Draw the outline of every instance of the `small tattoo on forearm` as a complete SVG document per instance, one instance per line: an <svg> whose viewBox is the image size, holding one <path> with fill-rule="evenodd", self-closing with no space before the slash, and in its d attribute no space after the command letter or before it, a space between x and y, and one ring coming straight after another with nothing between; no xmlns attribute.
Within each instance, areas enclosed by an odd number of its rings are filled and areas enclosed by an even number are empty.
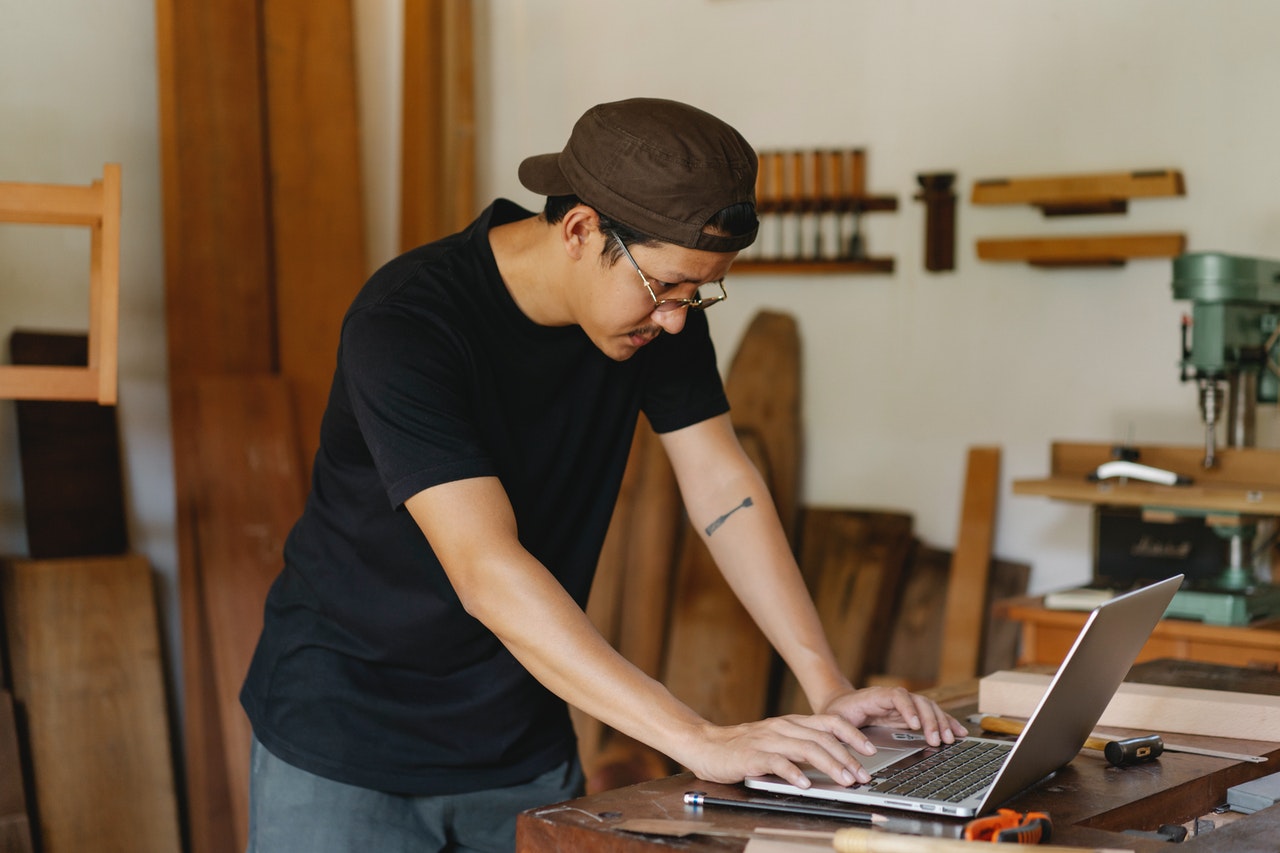
<svg viewBox="0 0 1280 853"><path fill-rule="evenodd" d="M718 518L705 528L705 532L708 537L712 535L732 514L743 508L753 506L752 498L748 496L737 506L728 512Z"/></svg>

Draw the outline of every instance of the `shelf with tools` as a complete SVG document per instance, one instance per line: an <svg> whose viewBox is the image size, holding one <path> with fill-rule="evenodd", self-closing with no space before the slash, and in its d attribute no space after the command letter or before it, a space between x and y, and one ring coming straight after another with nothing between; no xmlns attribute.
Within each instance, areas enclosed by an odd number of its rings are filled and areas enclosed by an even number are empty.
<svg viewBox="0 0 1280 853"><path fill-rule="evenodd" d="M740 256L733 268L733 274L881 274L894 272L895 262L891 257L868 256L861 221L863 214L896 211L899 203L895 196L866 193L866 155L863 149L760 151L756 193L761 232L754 247Z"/></svg>
<svg viewBox="0 0 1280 853"><path fill-rule="evenodd" d="M1219 449L1212 469L1203 468L1204 447L1145 445L1134 449L1144 465L1185 475L1191 479L1190 485L1163 485L1131 479L1092 481L1089 476L1101 465L1113 459L1113 446L1104 444L1053 442L1051 449L1050 475L1045 479L1014 480L1012 487L1013 494L1034 495L1080 503L1206 511L1209 521L1214 515L1280 516L1280 451L1245 447Z"/></svg>
<svg viewBox="0 0 1280 853"><path fill-rule="evenodd" d="M1185 184L1180 170L1152 169L1135 171L1015 178L995 178L975 181L970 200L975 205L1003 205L1024 204L1039 208L1045 217L1126 213L1131 199L1185 196ZM1098 266L1121 266L1133 259L1177 257L1186 250L1186 235L1176 232L1107 235L1077 235L1039 238L1027 237L978 239L976 247L979 260L1023 262L1040 267Z"/></svg>

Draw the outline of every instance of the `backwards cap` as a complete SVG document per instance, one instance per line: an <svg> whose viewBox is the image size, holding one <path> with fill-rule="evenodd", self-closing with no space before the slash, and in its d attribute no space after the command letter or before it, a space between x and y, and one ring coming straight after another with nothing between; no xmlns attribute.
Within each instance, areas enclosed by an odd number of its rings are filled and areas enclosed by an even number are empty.
<svg viewBox="0 0 1280 853"><path fill-rule="evenodd" d="M702 229L719 210L744 201L753 205L758 158L749 144L734 128L702 110L671 100L637 98L594 106L578 120L563 151L530 157L520 164L518 178L527 189L545 196L574 195L601 213L645 235L688 248L718 252L737 252L754 242L758 226L741 235L715 235Z"/></svg>

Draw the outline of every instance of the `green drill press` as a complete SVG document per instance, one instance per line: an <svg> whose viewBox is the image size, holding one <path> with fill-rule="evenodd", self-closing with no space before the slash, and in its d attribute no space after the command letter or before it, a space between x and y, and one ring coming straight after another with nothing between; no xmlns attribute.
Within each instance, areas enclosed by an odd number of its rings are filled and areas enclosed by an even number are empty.
<svg viewBox="0 0 1280 853"><path fill-rule="evenodd" d="M1225 423L1226 444L1233 447L1255 446L1256 404L1277 402L1280 383L1280 262L1211 252L1184 254L1173 261L1173 296L1193 303L1191 317L1183 320L1181 379L1196 382L1205 430L1204 468L1214 467L1220 424ZM1280 613L1280 586L1259 580L1255 560L1259 527L1274 522L1242 514L1214 525L1214 530L1229 540L1229 565L1216 577L1179 592L1167 614L1221 624L1245 624L1259 617ZM1269 552L1270 536L1262 545L1260 551Z"/></svg>

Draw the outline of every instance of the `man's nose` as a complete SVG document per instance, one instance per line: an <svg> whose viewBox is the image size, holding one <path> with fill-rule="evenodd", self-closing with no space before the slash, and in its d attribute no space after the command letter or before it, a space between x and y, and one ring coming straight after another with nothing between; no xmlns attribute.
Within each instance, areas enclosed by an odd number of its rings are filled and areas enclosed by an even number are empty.
<svg viewBox="0 0 1280 853"><path fill-rule="evenodd" d="M683 306L674 310L666 311L654 310L651 315L654 321L668 334L678 334L684 327L689 307Z"/></svg>

